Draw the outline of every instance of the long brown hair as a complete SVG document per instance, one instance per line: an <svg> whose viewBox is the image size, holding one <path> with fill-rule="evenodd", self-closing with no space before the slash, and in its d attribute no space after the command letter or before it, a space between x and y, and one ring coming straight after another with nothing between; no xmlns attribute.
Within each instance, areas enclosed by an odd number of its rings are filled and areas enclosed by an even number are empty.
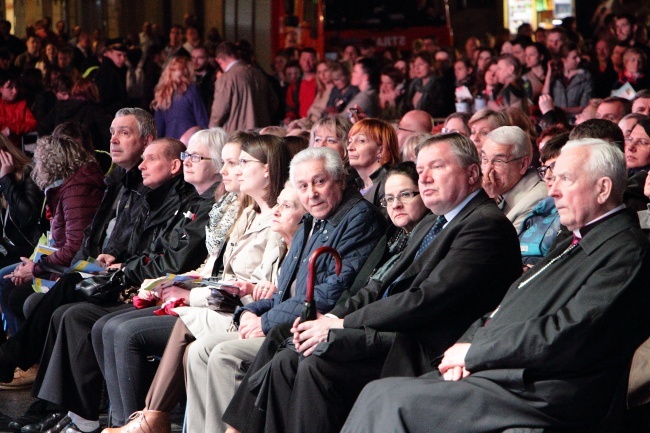
<svg viewBox="0 0 650 433"><path fill-rule="evenodd" d="M154 99L151 104L152 109L166 110L170 108L174 94L178 94L182 95L186 92L190 84L195 81L193 66L187 57L183 56L173 56L163 71L155 90L155 94ZM183 72L179 81L175 82L172 78L172 73L179 69Z"/></svg>
<svg viewBox="0 0 650 433"><path fill-rule="evenodd" d="M12 157L15 170L14 173L16 180L21 181L25 174L27 167L31 165L32 162L30 158L28 157L9 140L4 134L0 133L0 149L8 152Z"/></svg>

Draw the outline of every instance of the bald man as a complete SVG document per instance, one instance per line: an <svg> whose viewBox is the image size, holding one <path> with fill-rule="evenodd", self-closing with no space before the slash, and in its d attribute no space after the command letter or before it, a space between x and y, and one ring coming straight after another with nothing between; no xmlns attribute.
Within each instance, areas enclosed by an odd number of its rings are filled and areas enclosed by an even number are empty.
<svg viewBox="0 0 650 433"><path fill-rule="evenodd" d="M398 143L401 150L407 138L418 133L431 132L433 125L433 121L431 117L427 112L420 110L411 110L404 114L404 115L399 122L396 128L397 129Z"/></svg>

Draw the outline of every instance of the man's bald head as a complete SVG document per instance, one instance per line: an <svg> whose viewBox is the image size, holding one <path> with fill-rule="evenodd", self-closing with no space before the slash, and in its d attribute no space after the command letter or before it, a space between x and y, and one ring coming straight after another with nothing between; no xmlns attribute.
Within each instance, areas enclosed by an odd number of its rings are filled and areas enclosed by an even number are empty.
<svg viewBox="0 0 650 433"><path fill-rule="evenodd" d="M412 110L404 114L397 126L397 132L399 147L401 148L408 137L416 133L431 132L433 125L433 121L431 117L427 112L420 110Z"/></svg>

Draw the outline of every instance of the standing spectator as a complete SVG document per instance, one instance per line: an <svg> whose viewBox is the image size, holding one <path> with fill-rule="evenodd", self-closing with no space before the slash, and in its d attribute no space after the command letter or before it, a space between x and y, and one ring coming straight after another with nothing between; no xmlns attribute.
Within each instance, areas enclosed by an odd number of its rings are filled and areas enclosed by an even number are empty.
<svg viewBox="0 0 650 433"><path fill-rule="evenodd" d="M82 73L87 69L93 66L99 66L99 62L92 52L91 45L90 34L85 31L80 31L77 42L74 48L74 53L72 62L75 68Z"/></svg>
<svg viewBox="0 0 650 433"><path fill-rule="evenodd" d="M19 55L15 60L15 65L21 72L28 69L32 69L36 67L36 63L40 60L41 50L41 40L36 36L29 36L26 43L27 47L27 51Z"/></svg>
<svg viewBox="0 0 650 433"><path fill-rule="evenodd" d="M566 31L560 27L556 27L547 32L545 43L552 57L556 58L560 57L561 53L560 50L563 45L569 41L566 35Z"/></svg>
<svg viewBox="0 0 650 433"><path fill-rule="evenodd" d="M0 20L0 47L6 49L10 52L12 56L12 60L21 54L26 51L26 46L24 42L15 36L10 33L12 25L10 21L4 20Z"/></svg>
<svg viewBox="0 0 650 433"><path fill-rule="evenodd" d="M488 102L488 108L497 109L501 107L516 107L528 113L528 96L525 89L523 81L520 76L521 72L521 66L516 58L511 55L503 55L497 63L497 79L503 87L499 93L496 100Z"/></svg>
<svg viewBox="0 0 650 433"><path fill-rule="evenodd" d="M112 116L120 109L125 107L127 103L126 76L127 71L125 66L127 47L119 41L116 41L107 47L103 61L94 79L99 91L100 103L107 113Z"/></svg>
<svg viewBox="0 0 650 433"><path fill-rule="evenodd" d="M198 30L192 26L188 26L185 30L185 42L182 47L190 54L196 48L201 46L201 42L199 36Z"/></svg>
<svg viewBox="0 0 650 433"><path fill-rule="evenodd" d="M613 50L613 45L611 41L607 39L599 39L596 43L595 48L595 52L592 60L594 68L594 97L599 98L604 98L609 96L611 92L611 83L615 82L617 78L617 74L614 68L611 58Z"/></svg>
<svg viewBox="0 0 650 433"><path fill-rule="evenodd" d="M358 109L367 115L367 117L377 117L380 113L379 98L377 92L380 82L380 75L378 67L374 60L360 57L354 65L351 78L351 84L360 90L342 111L348 114L350 109Z"/></svg>
<svg viewBox="0 0 650 433"><path fill-rule="evenodd" d="M54 67L55 68L57 67L57 63L58 49L56 45L52 43L48 43L45 48L44 53L42 53L40 60L36 63L35 67L43 72L44 77L50 69Z"/></svg>
<svg viewBox="0 0 650 433"><path fill-rule="evenodd" d="M547 63L549 59L548 51L544 45L540 43L535 43L525 48L525 64L529 71L524 74L524 78L530 83L530 92L529 96L532 100L535 105L543 89L546 72Z"/></svg>
<svg viewBox="0 0 650 433"><path fill-rule="evenodd" d="M453 87L450 89L445 89L440 80L434 73L431 56L426 52L420 52L415 55L413 60L414 78L410 85L405 98L405 109L410 110L414 109L426 111L433 117L446 117L451 111L448 106L453 106Z"/></svg>
<svg viewBox="0 0 650 433"><path fill-rule="evenodd" d="M148 108L153 100L155 88L159 80L162 73L162 69L166 59L166 54L163 46L159 44L153 44L148 51L143 66L143 98L141 106Z"/></svg>
<svg viewBox="0 0 650 433"><path fill-rule="evenodd" d="M588 104L593 92L593 82L591 74L586 70L580 68L580 51L575 43L567 43L561 46L560 55L560 60L553 60L548 70L543 93L551 95L556 106L563 108L566 112L572 115L576 115L582 111Z"/></svg>
<svg viewBox="0 0 650 433"><path fill-rule="evenodd" d="M208 117L200 95L194 80L193 69L190 60L184 56L174 56L167 64L156 87L152 107L155 111L154 116L158 133L161 137L169 137L179 139L190 129L199 126L201 130L206 128L208 123Z"/></svg>
<svg viewBox="0 0 650 433"><path fill-rule="evenodd" d="M302 76L296 83L289 86L286 95L287 111L285 121L286 125L292 120L300 118L307 117L308 111L316 97L317 90L316 67L317 55L315 50L311 48L306 48L300 51L299 63L301 68Z"/></svg>
<svg viewBox="0 0 650 433"><path fill-rule="evenodd" d="M191 57L195 75L196 85L207 112L211 109L214 95L214 91L216 76L216 70L210 63L208 60L208 54L206 48L198 46L191 51Z"/></svg>
<svg viewBox="0 0 650 433"><path fill-rule="evenodd" d="M72 48L68 46L64 46L57 54L57 65L60 70L61 74L68 77L75 83L81 76L77 68L72 65L73 53Z"/></svg>
<svg viewBox="0 0 650 433"><path fill-rule="evenodd" d="M183 47L183 28L179 25L173 25L170 30L169 37L169 42L165 49L168 58L175 55L190 57L190 53Z"/></svg>
<svg viewBox="0 0 650 433"><path fill-rule="evenodd" d="M216 51L216 60L224 74L215 83L214 101L212 106L209 127L219 126L231 133L237 130L246 130L254 128L267 126L271 124L271 115L277 108L277 99L271 89L265 76L255 68L251 67L238 59L237 49L234 43L226 41L219 44Z"/></svg>

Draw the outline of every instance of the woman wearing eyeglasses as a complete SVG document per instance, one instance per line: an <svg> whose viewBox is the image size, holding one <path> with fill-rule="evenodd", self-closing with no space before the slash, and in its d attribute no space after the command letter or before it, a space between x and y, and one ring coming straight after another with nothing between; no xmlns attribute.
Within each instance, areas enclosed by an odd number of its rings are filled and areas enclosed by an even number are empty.
<svg viewBox="0 0 650 433"><path fill-rule="evenodd" d="M280 235L271 231L275 205L288 175L290 156L281 138L268 135L241 134L241 144L228 142L221 151L223 163L220 171L227 195L239 193L248 197L252 204L243 208L235 222L233 213L226 210L228 217L211 216L218 221L216 227L209 223L206 241L210 255L202 268L189 274L202 277L215 276L225 283L238 287L241 299L250 295L255 299L272 296L279 263L286 250ZM207 309L210 288L198 287L189 290L181 284L161 283L152 290L154 296L167 303L182 299L182 306L173 310L183 320L178 320L171 316L152 316L151 311L141 310L98 322L93 329L93 341L98 340L102 343L94 345L108 385L109 397L112 403L111 412L115 425L124 425L129 415L144 405L146 390L141 381L132 378L144 377L150 365L143 360L150 355L163 355L164 363L170 370L181 365L181 380L178 386L182 387L182 357L186 346L197 337L211 333L226 332L232 324L232 315ZM212 173L217 173L211 158L215 154L201 144L195 145L192 139L184 156L185 179L197 186ZM172 323L165 330L151 333L149 338L144 338L134 330L161 326L161 317ZM210 242L220 243L216 249ZM171 333L172 341L167 345Z"/></svg>
<svg viewBox="0 0 650 433"><path fill-rule="evenodd" d="M650 168L650 120L646 118L640 120L625 139L625 155L627 168L630 174L634 174L639 171L643 170L648 171Z"/></svg>
<svg viewBox="0 0 650 433"><path fill-rule="evenodd" d="M169 137L180 139L189 130L197 126L202 129L208 126L208 116L199 92L194 82L195 80L192 64L185 56L174 56L167 64L155 89L155 95L151 107L155 110L154 115L159 137Z"/></svg>
<svg viewBox="0 0 650 433"><path fill-rule="evenodd" d="M247 194L255 203L243 210L230 235L224 252L222 280L226 283L239 287L239 297L251 295L253 300L271 298L276 289L274 284L280 262L304 212L294 190L285 184L290 156L281 138L268 135L251 137L243 143L237 167L230 166L242 194ZM170 431L169 413L183 393L183 355L188 344L200 337L227 332L232 325L232 314L209 310L206 298L210 290L192 289L188 306L175 309L182 320L177 321L162 358L160 366L146 400L146 410L136 419L122 429L138 426L147 432L159 432ZM123 406L133 412L144 406L144 394L134 407ZM125 425L127 412L123 417L118 418L114 424ZM122 430L110 428L109 432Z"/></svg>

